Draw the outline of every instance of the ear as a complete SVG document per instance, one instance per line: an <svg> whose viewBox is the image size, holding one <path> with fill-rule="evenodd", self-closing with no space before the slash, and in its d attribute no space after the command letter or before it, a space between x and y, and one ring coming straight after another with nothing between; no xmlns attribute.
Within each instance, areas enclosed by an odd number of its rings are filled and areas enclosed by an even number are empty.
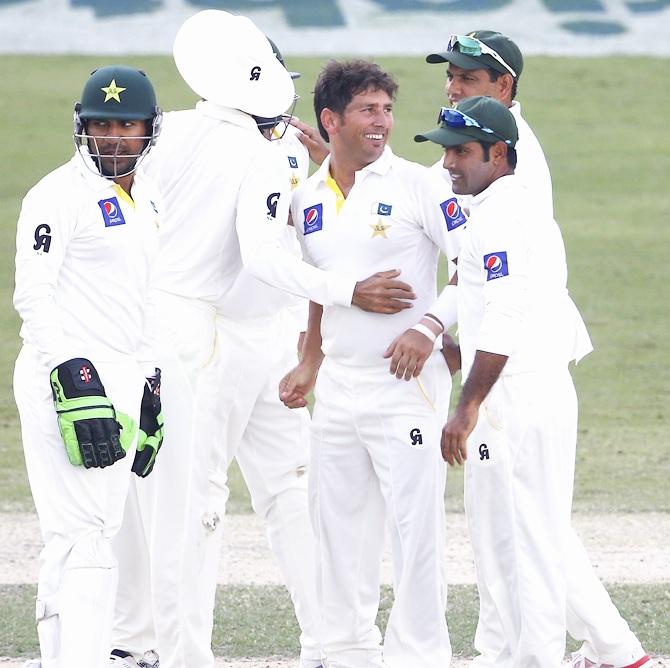
<svg viewBox="0 0 670 668"><path fill-rule="evenodd" d="M507 146L503 141L499 141L491 146L489 155L493 163L497 165L507 162Z"/></svg>
<svg viewBox="0 0 670 668"><path fill-rule="evenodd" d="M340 119L339 114L326 107L321 110L320 117L320 121L323 127L329 136L336 134Z"/></svg>
<svg viewBox="0 0 670 668"><path fill-rule="evenodd" d="M498 77L495 83L498 89L499 99L504 102L510 104L512 103L512 92L514 80L511 74L507 73Z"/></svg>

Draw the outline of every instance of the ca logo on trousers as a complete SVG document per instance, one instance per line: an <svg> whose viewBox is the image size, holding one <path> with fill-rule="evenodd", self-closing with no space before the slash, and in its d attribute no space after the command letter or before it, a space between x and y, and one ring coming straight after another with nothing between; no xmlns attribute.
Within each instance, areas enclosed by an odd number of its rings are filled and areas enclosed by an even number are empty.
<svg viewBox="0 0 670 668"><path fill-rule="evenodd" d="M410 431L411 445L422 445L422 436L419 428L415 428Z"/></svg>
<svg viewBox="0 0 670 668"><path fill-rule="evenodd" d="M480 459L481 461L490 459L488 446L484 443L482 443L479 447L479 453Z"/></svg>

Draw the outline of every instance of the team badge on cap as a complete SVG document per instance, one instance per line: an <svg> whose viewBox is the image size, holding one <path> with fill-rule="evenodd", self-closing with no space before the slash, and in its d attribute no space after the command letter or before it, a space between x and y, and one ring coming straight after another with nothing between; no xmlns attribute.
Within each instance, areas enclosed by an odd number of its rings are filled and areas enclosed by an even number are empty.
<svg viewBox="0 0 670 668"><path fill-rule="evenodd" d="M322 210L322 203L320 203L304 209L304 219L303 226L305 235L322 230L323 223Z"/></svg>
<svg viewBox="0 0 670 668"><path fill-rule="evenodd" d="M105 227L123 225L126 223L118 201L116 197L110 197L112 198L104 199L97 202L102 212Z"/></svg>
<svg viewBox="0 0 670 668"><path fill-rule="evenodd" d="M113 100L119 103L121 103L120 94L128 88L121 87L116 85L115 79L112 79L108 86L100 88L105 93L105 97L104 102L108 102L109 100Z"/></svg>
<svg viewBox="0 0 670 668"><path fill-rule="evenodd" d="M455 197L447 200L441 203L440 206L446 221L448 230L451 231L467 222L467 219Z"/></svg>
<svg viewBox="0 0 670 668"><path fill-rule="evenodd" d="M491 253L484 256L483 260L485 268L487 272L487 281L488 281L509 275L508 266L507 255L506 251L501 251L499 252Z"/></svg>

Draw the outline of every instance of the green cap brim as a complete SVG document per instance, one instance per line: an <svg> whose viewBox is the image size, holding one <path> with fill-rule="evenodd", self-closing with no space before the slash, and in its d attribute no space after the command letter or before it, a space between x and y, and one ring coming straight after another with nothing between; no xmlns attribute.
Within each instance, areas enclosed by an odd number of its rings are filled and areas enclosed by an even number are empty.
<svg viewBox="0 0 670 668"><path fill-rule="evenodd" d="M473 141L482 141L492 144L502 140L492 134L484 132L478 128L471 127L457 128L449 128L439 127L432 130L415 135L414 141L419 142L429 141L447 147L451 147L456 146Z"/></svg>
<svg viewBox="0 0 670 668"><path fill-rule="evenodd" d="M433 64L449 62L456 66L466 70L489 69L493 69L498 72L510 74L508 70L494 58L485 54L477 57L464 54L458 51L449 51L451 52L429 54L426 58L426 62Z"/></svg>

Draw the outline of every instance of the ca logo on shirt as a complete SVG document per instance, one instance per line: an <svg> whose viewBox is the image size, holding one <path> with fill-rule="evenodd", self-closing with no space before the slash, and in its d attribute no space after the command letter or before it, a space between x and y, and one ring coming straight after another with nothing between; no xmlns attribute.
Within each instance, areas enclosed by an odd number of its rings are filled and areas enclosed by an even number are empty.
<svg viewBox="0 0 670 668"><path fill-rule="evenodd" d="M465 223L467 219L455 197L447 200L441 203L440 207L442 211L447 225L447 229L451 231Z"/></svg>
<svg viewBox="0 0 670 668"><path fill-rule="evenodd" d="M505 276L509 275L507 256L506 250L488 254L483 257L484 267L487 272L487 281L493 280Z"/></svg>
<svg viewBox="0 0 670 668"><path fill-rule="evenodd" d="M125 220L118 201L116 197L110 197L112 198L104 199L97 202L102 212L105 227L117 226L126 224Z"/></svg>
<svg viewBox="0 0 670 668"><path fill-rule="evenodd" d="M322 211L323 205L319 203L304 209L304 221L303 223L304 235L310 234L314 232L322 230L323 224L323 215Z"/></svg>
<svg viewBox="0 0 670 668"><path fill-rule="evenodd" d="M40 253L43 249L44 254L49 252L52 237L51 236L51 227L47 224L41 224L35 229L34 236L35 242L32 248Z"/></svg>

